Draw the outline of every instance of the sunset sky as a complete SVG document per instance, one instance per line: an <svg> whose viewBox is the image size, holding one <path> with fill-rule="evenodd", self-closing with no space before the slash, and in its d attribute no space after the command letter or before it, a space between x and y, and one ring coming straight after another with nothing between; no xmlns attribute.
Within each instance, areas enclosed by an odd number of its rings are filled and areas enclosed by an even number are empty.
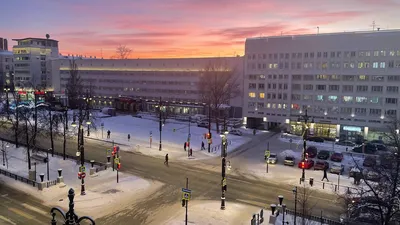
<svg viewBox="0 0 400 225"><path fill-rule="evenodd" d="M121 44L129 47L134 50L130 58L154 58L244 55L244 38L270 35L316 33L318 25L321 33L350 31L357 30L372 30L372 21L376 21L377 27L384 29L393 29L400 28L400 23L398 11L400 7L400 0L215 0L2 0L2 9L0 15L0 36L8 39L30 37L37 37L44 38L46 33L50 34L51 38L59 41L60 52L64 54L77 54L108 57L113 55L117 46ZM10 45L16 43L10 41Z"/></svg>

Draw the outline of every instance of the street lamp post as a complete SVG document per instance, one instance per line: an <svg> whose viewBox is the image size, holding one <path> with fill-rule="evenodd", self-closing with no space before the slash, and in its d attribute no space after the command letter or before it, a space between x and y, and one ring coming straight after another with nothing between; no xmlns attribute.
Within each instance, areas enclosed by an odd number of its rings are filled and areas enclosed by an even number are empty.
<svg viewBox="0 0 400 225"><path fill-rule="evenodd" d="M305 128L303 134L303 146L302 161L305 161L306 157L306 153L307 143L306 144L307 138L308 129L307 125L308 121L310 118L307 113L307 108L305 111L305 115L301 115L298 119L298 121L304 120ZM305 169L303 166L302 170L302 174L301 181L304 182L305 178ZM312 122L313 124L313 120L312 118Z"/></svg>
<svg viewBox="0 0 400 225"><path fill-rule="evenodd" d="M221 154L222 159L221 170L222 177L221 188L221 210L225 210L225 193L227 189L226 178L226 158L225 160L226 154L226 137L227 131L224 131L223 135L222 133L221 135L222 139Z"/></svg>
<svg viewBox="0 0 400 225"><path fill-rule="evenodd" d="M34 93L34 100L35 112L34 116L35 122L34 131L36 135L37 133L37 114L38 116L37 109L37 101L36 88L33 93ZM36 138L33 139L33 144L36 145Z"/></svg>
<svg viewBox="0 0 400 225"><path fill-rule="evenodd" d="M208 132L210 136L211 139L211 105L209 102L208 113L208 118L209 122L208 127ZM211 140L208 140L208 153L210 153L211 149Z"/></svg>
<svg viewBox="0 0 400 225"><path fill-rule="evenodd" d="M296 225L297 221L297 192L298 194L297 190L297 186L293 188L293 192L295 199L294 208L295 206L294 211L294 225Z"/></svg>
<svg viewBox="0 0 400 225"><path fill-rule="evenodd" d="M68 107L65 107L64 112L64 117L65 121L64 128L64 133L63 148L63 160L65 160L66 156L66 132L68 129Z"/></svg>
<svg viewBox="0 0 400 225"><path fill-rule="evenodd" d="M160 96L159 103L159 131L160 135L159 146L159 151L163 150L162 149L162 124L163 126L162 119L162 101Z"/></svg>
<svg viewBox="0 0 400 225"><path fill-rule="evenodd" d="M9 95L8 97L10 89L7 85L4 89L4 90L6 93L6 109L7 117L8 121L10 119L9 106Z"/></svg>
<svg viewBox="0 0 400 225"><path fill-rule="evenodd" d="M278 196L279 205L273 204L270 205L272 214L273 215L277 217L279 216L281 210L282 216L282 225L289 224L289 222L285 222L286 206L286 204L283 204L284 197L281 195ZM277 207L281 209L276 210ZM275 212L276 211L276 214Z"/></svg>
<svg viewBox="0 0 400 225"><path fill-rule="evenodd" d="M79 123L78 140L78 144L79 146L77 156L80 156L81 162L81 168L84 168L84 143L83 118L82 106L80 106L79 109L79 115L78 119ZM81 176L81 195L85 195L85 187L84 176ZM75 116L74 115L74 120L71 124L71 126L76 127L77 125L75 120ZM82 172L83 173L84 173L83 169Z"/></svg>
<svg viewBox="0 0 400 225"><path fill-rule="evenodd" d="M53 149L51 148L49 149L48 149L46 153L47 153L47 160L46 158L47 164L47 180L49 181L50 180L49 177L49 152L52 152L53 154Z"/></svg>
<svg viewBox="0 0 400 225"><path fill-rule="evenodd" d="M75 194L74 190L71 188L68 193L69 203L69 209L66 213L59 207L55 207L50 210L51 216L52 216L51 225L57 225L57 222L55 218L56 214L56 211L60 213L64 221L62 223L68 225L81 224L81 222L87 220L88 222L89 220L91 225L95 225L96 224L94 220L91 217L87 216L78 217L78 215L76 215L74 211L74 207L75 205L73 199L74 201Z"/></svg>
<svg viewBox="0 0 400 225"><path fill-rule="evenodd" d="M50 133L51 145L51 149L54 149L53 131L53 121L51 105L49 105L48 108L49 112L50 124ZM52 157L54 156L53 153L54 154L52 151ZM37 117L37 115L34 116ZM35 109L37 108L36 106Z"/></svg>

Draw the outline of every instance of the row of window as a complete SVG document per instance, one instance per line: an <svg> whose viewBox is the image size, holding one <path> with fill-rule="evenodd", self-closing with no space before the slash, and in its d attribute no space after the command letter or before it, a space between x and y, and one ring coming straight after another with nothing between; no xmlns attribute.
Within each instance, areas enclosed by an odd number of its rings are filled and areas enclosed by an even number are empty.
<svg viewBox="0 0 400 225"><path fill-rule="evenodd" d="M266 93L260 93L256 94L255 92L251 92L248 94L249 98L254 98L259 97L257 98L264 99L266 95L267 97L267 99L272 99L287 100L288 98L288 97L287 93L270 93L264 94Z"/></svg>
<svg viewBox="0 0 400 225"><path fill-rule="evenodd" d="M254 108L258 110L259 109L267 108L278 109L287 109L287 104L275 103L271 103L255 102L248 102L248 107L250 108Z"/></svg>
<svg viewBox="0 0 400 225"><path fill-rule="evenodd" d="M197 82L177 81L163 81L157 80L159 81L133 80L125 80L107 79L82 79L83 82L89 82L93 83L94 82L109 83L113 83L128 84L126 83L140 84L147 85L145 84L164 85L178 85L191 86L195 86L199 83ZM68 82L69 78L61 78L61 82L62 81Z"/></svg>
<svg viewBox="0 0 400 225"><path fill-rule="evenodd" d="M396 68L400 68L400 60L397 61L391 60L387 62L385 61L376 61L372 62L368 61L362 61L354 62L356 61L344 62L291 62L289 65L289 62L269 63L247 63L247 69L253 69L251 70L259 69L257 70L274 69L320 69L324 70L331 69L338 69L342 68L347 69L356 69L354 68L365 69L371 68L375 69Z"/></svg>
<svg viewBox="0 0 400 225"><path fill-rule="evenodd" d="M91 71L85 70L86 71L81 70L80 69L79 74L88 74L96 76L101 74L113 76L121 75L138 76L143 76L150 77L154 76L156 77L160 76L165 77L169 76L170 77L197 77L203 75L199 72L193 71L133 71L113 70L109 70L99 71L95 70ZM70 71L68 70L60 70L60 74L70 75Z"/></svg>
<svg viewBox="0 0 400 225"><path fill-rule="evenodd" d="M359 85L355 86L351 85L342 85L341 91L340 89L340 85L326 85L318 84L320 85L306 84L303 85L299 84L292 84L292 90L300 90L315 91L313 90L322 91L336 91L349 92L353 92L355 88L356 92L368 92L370 88L371 93L372 92L379 93L383 93L384 86L372 86L364 85ZM386 86L386 93L398 93L399 91L399 87L397 86Z"/></svg>
<svg viewBox="0 0 400 225"><path fill-rule="evenodd" d="M288 88L288 84L286 83L268 83L267 85L268 89L274 89L283 90L287 90ZM255 83L249 83L249 89L257 89L257 86L259 90L264 90L266 85L263 83L258 83L258 85Z"/></svg>
<svg viewBox="0 0 400 225"><path fill-rule="evenodd" d="M343 56L346 58L356 57L358 54L358 57L368 57L372 56L377 57L382 57L389 56L393 57L397 56L400 57L400 50L368 50L364 51L348 51L340 52L342 51L318 52L293 53L270 53L267 55L266 53L262 54L255 54L247 53L247 60L254 60L267 59L271 60L284 59L291 59L314 58L314 57L319 58L340 58Z"/></svg>
<svg viewBox="0 0 400 225"><path fill-rule="evenodd" d="M320 80L341 81L339 80L346 81L370 81L368 80L375 81L385 81L385 77L388 82L396 81L400 81L400 75L391 75L387 76L379 75L325 75L321 74L317 75L301 75L295 74L293 75L292 76L292 80L295 81L299 81L303 80L305 81Z"/></svg>

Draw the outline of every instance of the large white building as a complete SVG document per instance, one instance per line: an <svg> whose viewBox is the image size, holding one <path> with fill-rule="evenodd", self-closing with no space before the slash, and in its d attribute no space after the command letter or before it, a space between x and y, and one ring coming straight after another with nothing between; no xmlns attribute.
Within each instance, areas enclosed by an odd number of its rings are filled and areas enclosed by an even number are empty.
<svg viewBox="0 0 400 225"><path fill-rule="evenodd" d="M50 90L54 90L54 82L58 83L58 81L53 79L49 66L50 59L59 57L58 41L50 39L36 38L25 38L21 39L12 39L18 43L13 47L15 74L14 80L16 89L20 89L31 90L35 89Z"/></svg>
<svg viewBox="0 0 400 225"><path fill-rule="evenodd" d="M355 32L287 36L280 36L253 38L247 38L245 45L245 70L243 114L245 123L251 127L263 125L267 127L276 126L285 126L293 132L299 133L302 129L303 123L298 121L299 117L307 111L312 132L317 135L352 139L359 135L372 139L379 138L380 133L393 117L399 119L400 104L399 99L400 69L400 30L389 30L387 31Z"/></svg>
<svg viewBox="0 0 400 225"><path fill-rule="evenodd" d="M98 107L110 106L114 106L121 110L133 111L140 106L142 110L151 111L158 105L159 98L162 97L162 101L170 106L169 109L172 113L183 114L191 113L189 114L204 113L205 107L199 95L198 83L203 71L209 63L226 63L229 68L234 68L238 77L238 81L242 86L243 76L243 57L190 58L172 59L106 59L84 58L78 57L75 61L78 67L80 76L86 87L92 86L94 93L94 102ZM54 89L55 93L65 93L67 83L70 76L70 58L62 58L51 60L51 73L54 80L60 81L54 84ZM231 110L231 116L241 117L242 109L242 97L241 95L229 102L229 105L233 106L236 110Z"/></svg>

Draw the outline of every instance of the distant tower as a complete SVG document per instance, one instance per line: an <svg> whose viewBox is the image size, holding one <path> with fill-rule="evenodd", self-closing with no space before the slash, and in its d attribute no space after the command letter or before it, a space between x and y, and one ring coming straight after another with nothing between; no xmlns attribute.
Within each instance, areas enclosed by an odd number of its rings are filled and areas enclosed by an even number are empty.
<svg viewBox="0 0 400 225"><path fill-rule="evenodd" d="M8 43L7 39L3 38L0 38L0 50L3 51L8 51Z"/></svg>

